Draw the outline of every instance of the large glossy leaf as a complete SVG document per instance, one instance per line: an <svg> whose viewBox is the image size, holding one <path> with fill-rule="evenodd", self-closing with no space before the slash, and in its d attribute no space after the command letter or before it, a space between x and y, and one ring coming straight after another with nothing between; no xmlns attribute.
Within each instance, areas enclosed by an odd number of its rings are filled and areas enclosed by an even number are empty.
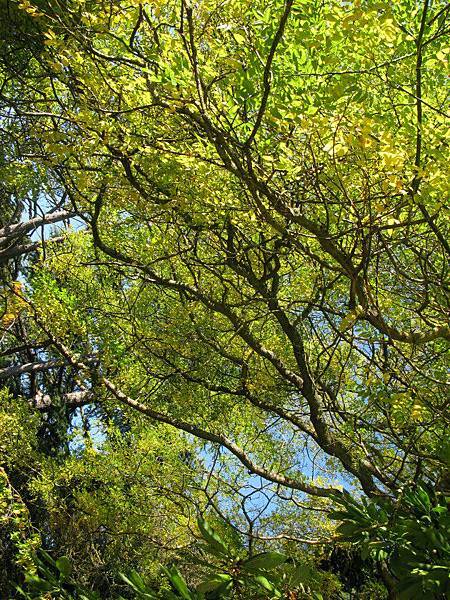
<svg viewBox="0 0 450 600"><path fill-rule="evenodd" d="M197 587L197 591L201 593L211 592L211 591L215 590L225 583L232 582L232 577L227 574L215 574L210 578L200 583Z"/></svg>
<svg viewBox="0 0 450 600"><path fill-rule="evenodd" d="M287 556L278 552L265 552L254 556L242 563L242 568L250 572L257 572L261 570L266 571L274 569L279 566L286 562Z"/></svg>
<svg viewBox="0 0 450 600"><path fill-rule="evenodd" d="M156 598L156 596L152 594L145 584L141 576L135 571L131 571L128 575L121 573L119 575L123 581L133 589L137 593L138 593L140 598L147 598L149 599Z"/></svg>
<svg viewBox="0 0 450 600"><path fill-rule="evenodd" d="M282 596L281 592L277 588L266 576L262 575L255 575L253 579L259 585L265 589L269 591L277 598L281 598Z"/></svg>
<svg viewBox="0 0 450 600"><path fill-rule="evenodd" d="M72 572L72 565L69 558L65 556L62 556L56 560L56 566L61 574L66 578L68 578Z"/></svg>
<svg viewBox="0 0 450 600"><path fill-rule="evenodd" d="M171 584L175 590L179 593L180 597L184 600L195 600L196 595L190 591L184 579L176 567L174 566L167 568L163 567L163 570L166 574Z"/></svg>
<svg viewBox="0 0 450 600"><path fill-rule="evenodd" d="M199 529L203 537L210 547L221 555L226 556L230 556L231 552L227 545L217 532L211 527L207 520L199 517L197 521Z"/></svg>
<svg viewBox="0 0 450 600"><path fill-rule="evenodd" d="M208 600L217 600L229 597L229 593L231 592L233 583L232 581L225 581L220 584L217 588L208 593L207 596Z"/></svg>

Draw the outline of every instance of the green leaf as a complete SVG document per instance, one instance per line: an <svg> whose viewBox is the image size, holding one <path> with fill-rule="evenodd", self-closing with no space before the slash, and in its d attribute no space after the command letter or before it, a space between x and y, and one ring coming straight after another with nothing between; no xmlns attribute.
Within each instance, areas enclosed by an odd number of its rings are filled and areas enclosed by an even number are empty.
<svg viewBox="0 0 450 600"><path fill-rule="evenodd" d="M276 598L281 598L282 596L281 592L276 588L274 584L269 581L265 576L261 575L257 575L252 579L262 587L267 590L274 594Z"/></svg>
<svg viewBox="0 0 450 600"><path fill-rule="evenodd" d="M140 575L135 571L131 571L127 577L124 573L119 573L119 575L123 581L142 597L151 599L156 598L148 589L145 583Z"/></svg>
<svg viewBox="0 0 450 600"><path fill-rule="evenodd" d="M67 556L63 556L59 558L58 558L55 563L57 568L63 576L67 579L70 575L72 572L72 565L68 557Z"/></svg>
<svg viewBox="0 0 450 600"><path fill-rule="evenodd" d="M233 583L232 579L231 581L226 581L221 584L220 585L220 586L208 593L208 600L212 600L221 599L225 597L224 594L226 594L230 589Z"/></svg>
<svg viewBox="0 0 450 600"><path fill-rule="evenodd" d="M228 582L232 581L232 577L227 574L219 574L214 575L209 579L200 583L197 587L197 592L204 593L209 592L215 590L224 583L228 583Z"/></svg>
<svg viewBox="0 0 450 600"><path fill-rule="evenodd" d="M185 581L175 566L169 568L163 567L163 570L167 576L170 582L173 587L180 595L184 600L192 600L196 597L191 593Z"/></svg>
<svg viewBox="0 0 450 600"><path fill-rule="evenodd" d="M400 600L426 600L421 579L417 579L417 577L407 577L398 583L397 588L396 588L399 595Z"/></svg>
<svg viewBox="0 0 450 600"><path fill-rule="evenodd" d="M337 511L332 511L329 513L329 517L334 520L345 520L349 518L349 514L347 511L339 510L335 510Z"/></svg>
<svg viewBox="0 0 450 600"><path fill-rule="evenodd" d="M346 537L353 536L362 533L363 529L357 524L349 521L344 523L340 524L337 530L340 534Z"/></svg>
<svg viewBox="0 0 450 600"><path fill-rule="evenodd" d="M254 556L246 561L242 563L242 568L250 572L253 572L261 570L271 570L277 567L286 562L287 556L283 554L276 552L265 552Z"/></svg>
<svg viewBox="0 0 450 600"><path fill-rule="evenodd" d="M41 591L45 591L45 592L54 590L54 586L49 582L44 580L37 576L33 575L27 575L25 579L27 584L31 584L32 588L33 589Z"/></svg>
<svg viewBox="0 0 450 600"><path fill-rule="evenodd" d="M226 556L231 556L231 552L227 545L213 528L209 524L205 519L199 517L197 521L199 529L203 537L210 547L220 554Z"/></svg>
<svg viewBox="0 0 450 600"><path fill-rule="evenodd" d="M370 556L372 550L369 544L368 543L364 543L361 548L361 557L364 561L365 560Z"/></svg>
<svg viewBox="0 0 450 600"><path fill-rule="evenodd" d="M308 565L297 565L293 570L290 575L289 580L291 585L295 587L302 585L311 578L312 572L312 568Z"/></svg>

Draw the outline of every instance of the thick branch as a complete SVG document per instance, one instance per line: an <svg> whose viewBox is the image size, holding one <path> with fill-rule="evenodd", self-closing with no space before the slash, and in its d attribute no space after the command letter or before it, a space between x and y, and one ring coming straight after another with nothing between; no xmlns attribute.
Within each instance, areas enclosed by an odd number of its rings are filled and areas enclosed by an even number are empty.
<svg viewBox="0 0 450 600"><path fill-rule="evenodd" d="M271 71L273 62L277 48L282 38L291 9L293 4L293 0L287 0L285 4L285 8L271 46L264 70L263 77L263 93L259 110L258 111L254 126L246 143L247 147L251 144L255 137L261 124L266 108L270 92L271 82Z"/></svg>
<svg viewBox="0 0 450 600"><path fill-rule="evenodd" d="M74 211L69 211L64 210L50 213L39 217L36 217L28 221L5 226L0 229L0 246L4 246L11 243L16 238L21 237L42 226L48 225L72 218L78 214Z"/></svg>
<svg viewBox="0 0 450 600"><path fill-rule="evenodd" d="M23 374L41 372L46 371L63 366L65 364L60 360L51 360L49 361L35 362L12 366L0 370L0 380L5 379L11 377L19 376Z"/></svg>

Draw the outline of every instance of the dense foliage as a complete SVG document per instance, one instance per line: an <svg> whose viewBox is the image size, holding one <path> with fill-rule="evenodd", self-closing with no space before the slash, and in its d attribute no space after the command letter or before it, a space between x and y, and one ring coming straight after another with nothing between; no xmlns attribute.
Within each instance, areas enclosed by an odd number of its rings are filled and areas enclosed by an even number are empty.
<svg viewBox="0 0 450 600"><path fill-rule="evenodd" d="M442 1L240 0L0 0L0 137L4 151L0 160L0 590L4 597L148 598L445 598L450 592L448 513L450 442L448 436L448 174L448 42L450 5Z"/></svg>

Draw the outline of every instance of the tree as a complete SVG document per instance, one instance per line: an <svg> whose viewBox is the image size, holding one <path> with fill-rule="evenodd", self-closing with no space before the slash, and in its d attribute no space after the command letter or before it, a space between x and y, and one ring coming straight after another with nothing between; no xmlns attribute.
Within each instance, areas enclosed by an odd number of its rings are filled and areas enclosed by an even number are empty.
<svg viewBox="0 0 450 600"><path fill-rule="evenodd" d="M28 161L58 195L58 209L82 219L85 225L46 243L47 249L29 275L27 291L10 291L25 304L21 318L30 330L30 344L45 343L47 356L4 372L10 375L63 368L71 374L73 401L119 408L128 416L136 412L201 440L213 473L226 472L221 489L236 476L235 490L256 478L261 489L270 484L273 493L296 504L311 496L324 503L342 493L342 485L353 485L369 497L396 497L399 488L422 480L446 489L449 446L444 433L448 423L445 350L449 338L445 191L448 139L445 128L447 4L440 2L293 2L116 2L109 5L77 0L63 4L53 1L11 3L41 39L24 72L7 80L2 92L8 127L18 129L18 162ZM252 535L296 536L289 518L277 531L250 531ZM24 144L40 149L29 159Z"/></svg>

